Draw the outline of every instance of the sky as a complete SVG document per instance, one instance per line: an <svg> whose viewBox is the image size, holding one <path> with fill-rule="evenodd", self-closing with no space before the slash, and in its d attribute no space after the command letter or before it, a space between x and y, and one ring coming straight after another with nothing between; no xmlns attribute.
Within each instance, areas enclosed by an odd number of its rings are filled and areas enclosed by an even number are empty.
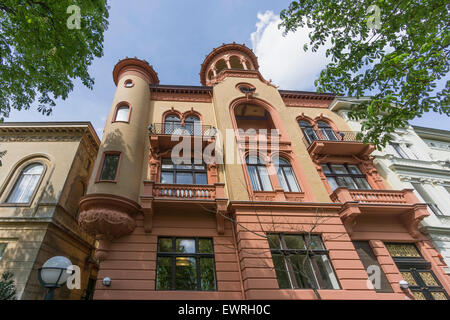
<svg viewBox="0 0 450 320"><path fill-rule="evenodd" d="M261 75L282 89L315 91L314 82L327 62L323 49L315 53L302 51L303 45L307 40L308 30L302 29L284 36L278 28L280 11L289 6L290 0L208 0L153 0L149 1L137 0L118 1L112 0L110 6L109 28L105 33L104 56L94 60L89 71L96 81L93 90L84 87L79 81L75 81L75 87L66 100L58 100L53 112L50 116L42 116L36 108L26 111L11 111L8 121L90 121L100 137L115 93L115 87L112 77L112 71L118 60L127 57L137 57L149 61L158 74L161 84L184 85L200 85L200 66L207 54L220 45L233 42L244 44L253 49L258 58ZM434 128L450 130L450 118L434 113L429 113L420 118L414 119L410 124Z"/></svg>

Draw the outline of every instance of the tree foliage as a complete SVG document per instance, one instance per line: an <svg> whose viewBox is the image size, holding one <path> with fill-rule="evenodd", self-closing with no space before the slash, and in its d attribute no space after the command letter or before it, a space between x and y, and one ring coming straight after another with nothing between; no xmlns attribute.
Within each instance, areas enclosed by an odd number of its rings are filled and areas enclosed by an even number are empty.
<svg viewBox="0 0 450 320"><path fill-rule="evenodd" d="M13 278L14 274L8 271L3 273L0 279L0 300L15 300L16 290L15 284Z"/></svg>
<svg viewBox="0 0 450 320"><path fill-rule="evenodd" d="M368 100L354 105L349 115L353 119L362 121L365 142L370 142L379 147L389 141L389 132L393 132L395 128L407 126L408 121L431 110L450 117L449 94L450 81L448 81L450 46L450 3L445 0L364 0L360 1L342 0L335 1L323 0L301 0L292 2L289 7L281 12L282 26L289 32L305 26L312 29L309 35L310 42L304 45L304 49L315 52L320 47L327 47L326 54L330 58L330 62L315 83L319 90L359 98L365 96L371 96ZM375 26L377 9L379 9L380 24ZM377 6L372 12L371 5Z"/></svg>
<svg viewBox="0 0 450 320"><path fill-rule="evenodd" d="M55 105L55 99L61 98L66 99L68 95L73 89L73 80L78 79L86 86L92 89L94 80L88 73L88 68L95 57L101 57L103 53L103 33L107 28L108 8L106 0L0 0L0 121L7 117L11 109L29 109L34 102L38 101L38 110L44 114L49 115ZM80 9L80 29L75 25L74 11L68 7L75 5Z"/></svg>

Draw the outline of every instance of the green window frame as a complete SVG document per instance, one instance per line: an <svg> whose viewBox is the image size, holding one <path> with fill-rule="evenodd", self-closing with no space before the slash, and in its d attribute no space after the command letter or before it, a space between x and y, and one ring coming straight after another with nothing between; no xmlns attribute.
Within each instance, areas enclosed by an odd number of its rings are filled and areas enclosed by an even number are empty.
<svg viewBox="0 0 450 320"><path fill-rule="evenodd" d="M212 291L217 291L217 281L214 254L213 238L187 237L159 237L158 242L156 280L156 290Z"/></svg>

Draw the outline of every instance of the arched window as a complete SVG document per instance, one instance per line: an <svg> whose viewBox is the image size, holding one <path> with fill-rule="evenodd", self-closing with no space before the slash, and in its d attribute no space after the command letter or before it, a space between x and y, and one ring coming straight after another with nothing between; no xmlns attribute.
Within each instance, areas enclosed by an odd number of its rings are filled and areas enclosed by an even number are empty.
<svg viewBox="0 0 450 320"><path fill-rule="evenodd" d="M12 190L7 199L7 203L29 203L38 185L40 179L44 171L44 165L40 163L33 163L26 166L21 172Z"/></svg>
<svg viewBox="0 0 450 320"><path fill-rule="evenodd" d="M313 127L310 123L306 121L300 120L298 122L303 133L309 144L318 139L317 135Z"/></svg>
<svg viewBox="0 0 450 320"><path fill-rule="evenodd" d="M274 158L274 163L279 181L281 186L285 192L300 192L301 190L298 183L292 168L288 160L280 157Z"/></svg>
<svg viewBox="0 0 450 320"><path fill-rule="evenodd" d="M261 161L258 157L249 156L246 160L248 172L250 179L251 184L254 191L273 191L269 176L267 168L265 163Z"/></svg>
<svg viewBox="0 0 450 320"><path fill-rule="evenodd" d="M225 61L225 60L222 59L218 61L215 66L216 68L216 74L219 74L222 70L227 69L227 65Z"/></svg>
<svg viewBox="0 0 450 320"><path fill-rule="evenodd" d="M173 134L175 131L176 130L180 128L180 118L176 115L169 115L167 116L166 116L164 124L164 133L167 134Z"/></svg>
<svg viewBox="0 0 450 320"><path fill-rule="evenodd" d="M126 105L122 105L118 107L116 111L115 116L114 122L129 122L130 108L130 107Z"/></svg>
<svg viewBox="0 0 450 320"><path fill-rule="evenodd" d="M192 135L201 135L201 126L200 119L196 116L188 116L185 118L184 125L185 123L185 128L191 136Z"/></svg>
<svg viewBox="0 0 450 320"><path fill-rule="evenodd" d="M244 68L239 57L235 56L231 56L229 61L232 69L244 69Z"/></svg>
<svg viewBox="0 0 450 320"><path fill-rule="evenodd" d="M328 123L327 123L323 121L319 121L317 122L319 130L324 140L330 140L334 141L338 140L335 134L335 133Z"/></svg>

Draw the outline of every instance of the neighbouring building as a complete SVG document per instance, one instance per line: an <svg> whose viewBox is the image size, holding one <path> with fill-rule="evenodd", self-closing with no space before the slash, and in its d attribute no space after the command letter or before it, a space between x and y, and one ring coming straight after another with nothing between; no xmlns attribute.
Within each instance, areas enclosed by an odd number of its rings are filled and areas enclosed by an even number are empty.
<svg viewBox="0 0 450 320"><path fill-rule="evenodd" d="M374 162L378 171L391 187L395 189L412 189L421 202L426 203L431 214L422 221L421 231L429 235L446 264L450 267L450 131L413 126L403 129L397 129L391 136L392 140L390 144L382 150L373 152ZM359 130L360 124L347 118L353 99L345 98L340 98L330 105L330 109L336 112L347 120L352 129ZM446 267L445 272L450 275L450 268Z"/></svg>
<svg viewBox="0 0 450 320"><path fill-rule="evenodd" d="M2 163L0 170L0 274L6 271L13 272L17 290L16 299L44 299L45 291L38 280L38 270L46 260L54 256L64 256L70 259L72 263L81 269L81 288L70 290L65 286L55 291L55 299L87 299L92 296L98 268L93 257L95 239L80 228L77 222L79 212L78 203L86 190L100 142L90 123L86 122L10 122L0 124L0 151L7 151L1 159Z"/></svg>
<svg viewBox="0 0 450 320"><path fill-rule="evenodd" d="M79 224L98 240L96 256L100 262L94 299L406 299L447 299L450 292L450 278L444 271L445 265L431 241L420 229L420 222L430 215L426 205L417 198L412 189L390 185L375 166L372 146L361 143L345 118L329 108L335 101L334 95L280 89L260 75L257 57L246 46L233 43L214 48L204 59L200 72L201 86L161 85L154 69L148 62L135 58L120 60L113 69L113 79L117 87L86 194L81 200ZM409 289L401 289L400 280L408 281ZM108 287L101 282L106 276L112 280ZM180 154L184 161L177 161L173 154Z"/></svg>

